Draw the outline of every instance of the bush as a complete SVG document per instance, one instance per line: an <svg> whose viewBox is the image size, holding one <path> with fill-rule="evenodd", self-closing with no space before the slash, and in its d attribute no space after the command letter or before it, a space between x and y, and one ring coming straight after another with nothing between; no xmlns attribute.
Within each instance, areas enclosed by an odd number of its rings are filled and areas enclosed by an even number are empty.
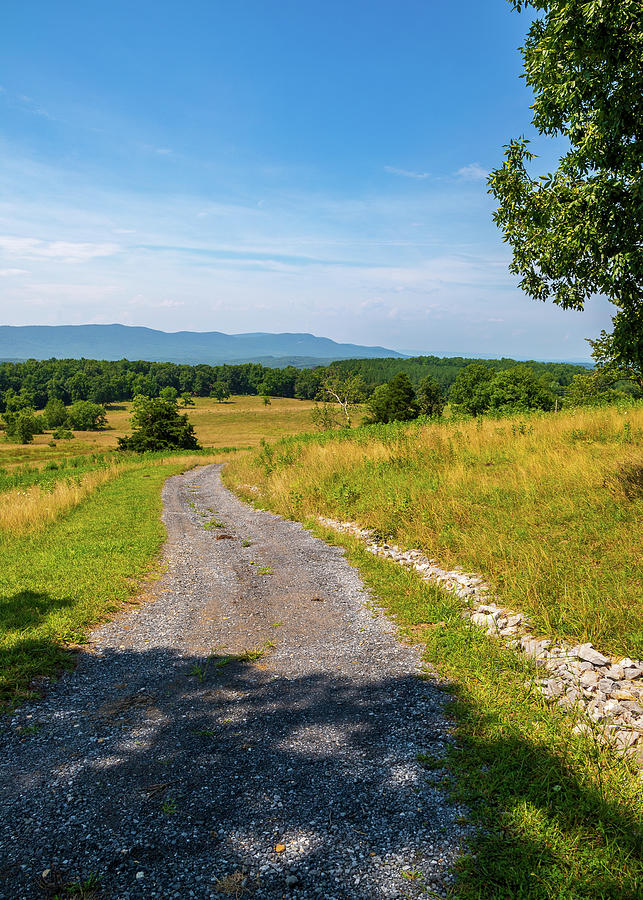
<svg viewBox="0 0 643 900"><path fill-rule="evenodd" d="M107 421L105 408L99 404L84 400L78 400L71 405L68 412L68 418L70 426L76 430L96 430L105 426Z"/></svg>
<svg viewBox="0 0 643 900"><path fill-rule="evenodd" d="M118 439L118 449L140 452L176 449L201 449L196 439L193 427L189 422L186 414L179 414L176 401L138 396L134 398L131 422L134 430L131 436Z"/></svg>
<svg viewBox="0 0 643 900"><path fill-rule="evenodd" d="M62 400L58 398L51 398L46 404L43 415L45 424L48 429L55 429L67 424L68 418L66 407Z"/></svg>
<svg viewBox="0 0 643 900"><path fill-rule="evenodd" d="M31 408L25 408L12 412L6 412L4 416L6 435L6 439L11 442L26 444L32 442L35 434L42 433L42 423Z"/></svg>
<svg viewBox="0 0 643 900"><path fill-rule="evenodd" d="M454 408L475 416L490 410L497 412L514 412L535 409L550 410L554 405L554 396L549 386L543 378L536 375L532 369L524 365L518 365L495 372L488 366L476 363L468 366L460 372L451 389L449 398Z"/></svg>

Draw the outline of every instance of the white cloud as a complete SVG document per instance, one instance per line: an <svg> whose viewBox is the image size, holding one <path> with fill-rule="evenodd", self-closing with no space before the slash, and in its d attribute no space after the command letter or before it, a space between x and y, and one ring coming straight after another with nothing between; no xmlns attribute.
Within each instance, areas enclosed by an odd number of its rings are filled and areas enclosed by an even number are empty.
<svg viewBox="0 0 643 900"><path fill-rule="evenodd" d="M389 166L385 166L384 170L390 174L396 175L408 178L422 180L426 179L430 177L430 173L418 172L412 171Z"/></svg>
<svg viewBox="0 0 643 900"><path fill-rule="evenodd" d="M0 276L3 277L19 276L20 275L28 274L28 270L17 268L7 268L5 269L0 269Z"/></svg>
<svg viewBox="0 0 643 900"><path fill-rule="evenodd" d="M457 170L455 175L463 180L472 181L486 180L489 176L489 172L477 162L474 162Z"/></svg>
<svg viewBox="0 0 643 900"><path fill-rule="evenodd" d="M37 239L5 235L0 237L0 251L4 251L9 256L30 259L50 259L73 263L78 262L84 262L99 257L112 256L120 250L119 245L112 243L100 243L57 241L46 241Z"/></svg>

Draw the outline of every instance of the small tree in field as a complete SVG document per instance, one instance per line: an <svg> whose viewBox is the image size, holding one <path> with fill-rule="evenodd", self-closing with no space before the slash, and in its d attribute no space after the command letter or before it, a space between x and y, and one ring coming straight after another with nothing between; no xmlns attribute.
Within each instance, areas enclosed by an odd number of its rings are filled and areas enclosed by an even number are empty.
<svg viewBox="0 0 643 900"><path fill-rule="evenodd" d="M48 428L53 430L58 428L67 424L68 419L66 407L61 399L57 398L50 398L47 403L44 410L44 420Z"/></svg>
<svg viewBox="0 0 643 900"><path fill-rule="evenodd" d="M397 421L409 421L417 418L419 411L414 391L408 376L404 373L400 372L387 384L376 387L368 402L370 413L368 423L385 423Z"/></svg>
<svg viewBox="0 0 643 900"><path fill-rule="evenodd" d="M479 363L474 363L467 366L459 372L457 377L450 390L449 401L455 408L474 416L481 414L489 408L490 385L493 377L493 372L489 367Z"/></svg>
<svg viewBox="0 0 643 900"><path fill-rule="evenodd" d="M226 382L219 380L212 385L210 393L210 397L222 402L230 397L230 390Z"/></svg>
<svg viewBox="0 0 643 900"><path fill-rule="evenodd" d="M132 450L138 452L178 449L200 449L192 426L189 422L186 414L180 414L176 403L159 398L147 398L140 395L134 398L131 422L134 430L131 436L118 439L119 450Z"/></svg>
<svg viewBox="0 0 643 900"><path fill-rule="evenodd" d="M416 397L419 410L421 414L433 417L438 417L442 415L446 402L444 398L439 383L431 376L426 376L420 383L416 392Z"/></svg>
<svg viewBox="0 0 643 900"><path fill-rule="evenodd" d="M96 430L102 428L106 425L106 410L102 405L84 400L78 400L71 405L68 411L68 420L71 427L76 430Z"/></svg>
<svg viewBox="0 0 643 900"><path fill-rule="evenodd" d="M175 402L178 396L178 392L176 388L170 385L169 385L161 389L159 393L160 398L171 402Z"/></svg>
<svg viewBox="0 0 643 900"><path fill-rule="evenodd" d="M353 375L343 376L339 374L331 374L322 381L318 397L323 403L329 402L338 404L342 412L343 424L350 429L352 422L352 414L356 406L363 401L366 393L366 386L361 375ZM324 417L330 421L334 419L331 414Z"/></svg>

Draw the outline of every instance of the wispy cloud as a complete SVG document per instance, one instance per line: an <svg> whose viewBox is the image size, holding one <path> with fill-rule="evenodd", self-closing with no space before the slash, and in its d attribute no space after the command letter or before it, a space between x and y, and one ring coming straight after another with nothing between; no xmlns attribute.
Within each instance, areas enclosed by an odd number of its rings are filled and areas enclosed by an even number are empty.
<svg viewBox="0 0 643 900"><path fill-rule="evenodd" d="M7 268L3 269L0 269L0 277L6 277L17 276L21 275L28 274L28 270L23 269L19 268Z"/></svg>
<svg viewBox="0 0 643 900"><path fill-rule="evenodd" d="M4 235L0 237L0 250L12 257L30 259L48 259L71 263L84 262L95 258L115 255L120 249L119 245L112 243L100 243L57 241L47 241L38 239Z"/></svg>
<svg viewBox="0 0 643 900"><path fill-rule="evenodd" d="M423 180L430 177L430 173L413 171L385 165L384 170L390 174L412 179Z"/></svg>
<svg viewBox="0 0 643 900"><path fill-rule="evenodd" d="M489 177L489 172L477 162L475 162L458 169L455 173L456 176L464 180L471 181L478 181L485 180Z"/></svg>

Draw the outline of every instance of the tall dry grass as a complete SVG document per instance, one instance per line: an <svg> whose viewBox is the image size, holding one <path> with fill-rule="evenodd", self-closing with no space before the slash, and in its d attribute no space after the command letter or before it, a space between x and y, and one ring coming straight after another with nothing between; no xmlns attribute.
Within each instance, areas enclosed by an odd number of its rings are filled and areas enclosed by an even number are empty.
<svg viewBox="0 0 643 900"><path fill-rule="evenodd" d="M635 488L643 470L643 407L607 408L505 419L364 428L334 439L293 439L230 462L227 477L237 490L299 520L319 514L354 520L405 546L417 546L449 567L459 565L484 574L508 603L526 611L541 631L597 641L607 648L643 655L643 545L643 498Z"/></svg>
<svg viewBox="0 0 643 900"><path fill-rule="evenodd" d="M81 503L99 487L119 476L128 466L116 464L89 472L79 479L67 479L57 482L51 490L45 490L38 484L25 489L16 489L3 493L0 499L0 530L16 535L41 530Z"/></svg>

